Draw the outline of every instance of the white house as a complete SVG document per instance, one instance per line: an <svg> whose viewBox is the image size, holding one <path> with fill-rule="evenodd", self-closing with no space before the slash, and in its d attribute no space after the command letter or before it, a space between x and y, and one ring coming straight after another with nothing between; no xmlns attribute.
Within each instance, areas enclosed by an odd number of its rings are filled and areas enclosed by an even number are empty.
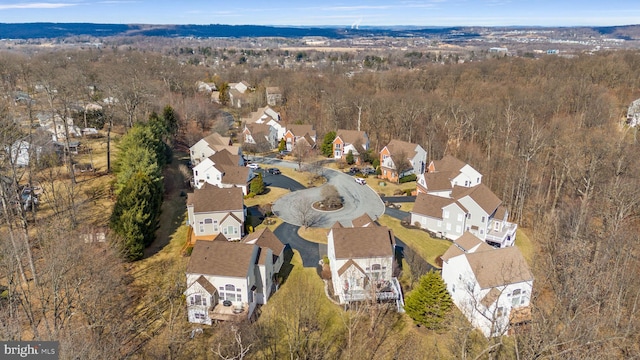
<svg viewBox="0 0 640 360"><path fill-rule="evenodd" d="M185 292L189 322L207 324L217 321L251 319L257 306L266 304L272 293L277 289L278 274L283 263L285 245L269 230L264 230L250 234L240 242L229 242L220 234L212 241L197 240L186 269L187 287Z"/></svg>
<svg viewBox="0 0 640 360"><path fill-rule="evenodd" d="M267 105L266 107L260 108L256 111L251 113L248 117L240 119L246 124L266 124L272 126L276 131L276 135L277 141L283 138L286 132L286 125L282 122L280 114Z"/></svg>
<svg viewBox="0 0 640 360"><path fill-rule="evenodd" d="M245 212L243 200L244 195L241 188L220 188L206 183L201 189L195 189L193 193L189 193L187 197L188 224L192 227L195 239L211 239L219 234L223 234L227 240L237 240L241 239L244 233Z"/></svg>
<svg viewBox="0 0 640 360"><path fill-rule="evenodd" d="M212 325L212 320L233 320L239 317L243 319L250 319L257 305L256 291L262 280L256 278L255 264L260 254L260 247L256 245L249 245L238 242L231 242L220 240L208 241L199 239L195 244L186 271L187 288L185 292L189 322Z"/></svg>
<svg viewBox="0 0 640 360"><path fill-rule="evenodd" d="M75 126L72 118L68 117L64 119L58 114L52 115L39 113L37 117L41 128L49 132L53 141L63 141L67 138L67 134L71 137L82 137L82 130L77 126Z"/></svg>
<svg viewBox="0 0 640 360"><path fill-rule="evenodd" d="M447 154L443 159L431 162L427 168L427 172L419 174L417 178L417 191L445 197L450 197L454 186L471 187L481 184L482 180L482 174L469 165L458 159Z"/></svg>
<svg viewBox="0 0 640 360"><path fill-rule="evenodd" d="M440 236L455 240L467 231L473 234L494 247L504 247L511 246L515 243L517 224L507 222L508 214L507 208L501 205L501 200L484 185L480 184L470 188L455 186L451 191L451 197L446 197L425 193L418 193L411 215L411 223L422 228L435 233Z"/></svg>
<svg viewBox="0 0 640 360"><path fill-rule="evenodd" d="M331 271L334 294L338 297L341 304L370 299L396 301L399 311L403 311L402 295L398 281L393 275L395 241L392 231L386 227L372 226L357 228L345 228L340 225L332 227L328 234L327 254Z"/></svg>
<svg viewBox="0 0 640 360"><path fill-rule="evenodd" d="M245 162L240 156L231 154L225 148L203 160L193 167L193 180L195 188L200 188L206 183L224 188L231 187L238 187L242 188L244 195L248 194L249 187L249 183L255 176L251 169L243 166L238 165Z"/></svg>
<svg viewBox="0 0 640 360"><path fill-rule="evenodd" d="M282 92L279 87L266 87L266 92L265 90L266 96L267 104L271 106L281 105L283 99Z"/></svg>
<svg viewBox="0 0 640 360"><path fill-rule="evenodd" d="M640 123L640 99L636 99L638 100L633 101L629 107L628 109L627 116L627 124L632 127L637 127Z"/></svg>
<svg viewBox="0 0 640 360"><path fill-rule="evenodd" d="M394 139L380 151L381 177L390 181L398 182L401 177L412 174L420 174L424 173L426 167L427 153L420 145ZM403 165L401 171L397 170L398 165L393 161L402 161L407 163L406 169Z"/></svg>
<svg viewBox="0 0 640 360"><path fill-rule="evenodd" d="M233 155L242 155L241 148L232 144L230 137L225 137L215 132L198 141L197 143L190 147L190 158L191 162L194 166L219 151L225 149ZM240 162L238 165L242 165Z"/></svg>
<svg viewBox="0 0 640 360"><path fill-rule="evenodd" d="M242 133L243 137L243 143L257 146L260 148L264 147L264 150L271 149L275 148L278 140L277 135L277 130L273 127L267 124L254 123L252 124L246 124L244 129Z"/></svg>
<svg viewBox="0 0 640 360"><path fill-rule="evenodd" d="M42 146L32 145L27 141L23 140L16 140L12 145L5 149L6 153L10 155L10 163L16 166L21 167L25 167L29 165L31 159L38 160L42 152Z"/></svg>
<svg viewBox="0 0 640 360"><path fill-rule="evenodd" d="M480 330L486 337L506 335L515 312L522 314L529 305L533 287L533 276L518 248L512 247L497 249L487 245L481 240L469 233L466 233L455 241L442 257L443 263L442 276L452 297L454 303L474 326ZM523 318L517 321L523 323Z"/></svg>

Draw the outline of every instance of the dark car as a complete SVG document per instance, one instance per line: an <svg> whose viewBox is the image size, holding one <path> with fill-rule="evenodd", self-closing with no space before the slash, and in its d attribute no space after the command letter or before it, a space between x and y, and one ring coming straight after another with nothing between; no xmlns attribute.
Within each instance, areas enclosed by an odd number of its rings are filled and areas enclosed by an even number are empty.
<svg viewBox="0 0 640 360"><path fill-rule="evenodd" d="M281 174L281 171L279 169L275 168L270 168L266 170L268 171L267 172L273 175L277 175Z"/></svg>

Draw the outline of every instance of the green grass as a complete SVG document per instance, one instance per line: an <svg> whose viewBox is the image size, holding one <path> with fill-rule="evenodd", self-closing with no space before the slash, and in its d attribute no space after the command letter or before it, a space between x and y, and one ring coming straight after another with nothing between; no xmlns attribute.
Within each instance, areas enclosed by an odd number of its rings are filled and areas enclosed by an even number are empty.
<svg viewBox="0 0 640 360"><path fill-rule="evenodd" d="M452 242L447 240L435 239L429 236L429 234L421 230L413 229L408 229L402 226L399 220L383 214L378 220L381 225L386 226L393 230L394 234L408 246L415 251L430 264L437 268L436 258L440 256L451 246Z"/></svg>

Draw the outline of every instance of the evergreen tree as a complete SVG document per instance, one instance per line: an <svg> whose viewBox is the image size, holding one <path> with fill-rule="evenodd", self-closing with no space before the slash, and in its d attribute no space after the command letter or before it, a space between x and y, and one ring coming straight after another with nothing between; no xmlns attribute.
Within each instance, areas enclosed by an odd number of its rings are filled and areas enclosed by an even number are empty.
<svg viewBox="0 0 640 360"><path fill-rule="evenodd" d="M279 143L278 146L278 151L281 152L285 150L286 150L286 140L283 138L282 138Z"/></svg>
<svg viewBox="0 0 640 360"><path fill-rule="evenodd" d="M229 94L229 85L227 82L223 82L219 89L219 100L220 104L224 105L228 104L230 99Z"/></svg>
<svg viewBox="0 0 640 360"><path fill-rule="evenodd" d="M261 173L257 173L259 174L251 181L250 186L250 192L256 195L260 195L261 194L265 191L265 187L262 175Z"/></svg>
<svg viewBox="0 0 640 360"><path fill-rule="evenodd" d="M352 151L350 150L347 154L345 158L347 164L351 165L355 163L355 159Z"/></svg>
<svg viewBox="0 0 640 360"><path fill-rule="evenodd" d="M335 131L330 131L325 135L321 146L321 150L322 154L328 157L331 157L333 153L333 142L335 139L337 135Z"/></svg>
<svg viewBox="0 0 640 360"><path fill-rule="evenodd" d="M429 329L438 329L452 306L452 300L446 288L446 285L440 275L433 271L431 271L420 278L419 285L408 294L405 299L405 311L417 324L422 325Z"/></svg>

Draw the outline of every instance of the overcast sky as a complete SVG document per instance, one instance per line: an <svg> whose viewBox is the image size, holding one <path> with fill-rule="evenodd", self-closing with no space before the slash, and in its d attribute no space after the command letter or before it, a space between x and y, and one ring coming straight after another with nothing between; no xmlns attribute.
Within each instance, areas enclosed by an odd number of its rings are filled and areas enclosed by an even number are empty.
<svg viewBox="0 0 640 360"><path fill-rule="evenodd" d="M595 26L640 24L640 1L636 0L414 0L326 0L322 1L246 0L46 0L35 1L15 0L0 0L0 22L10 23L23 22L81 22L104 23L185 24L215 24L294 25L312 26L323 25L370 26L389 25L446 26L480 25L485 26L520 25L561 26L590 25Z"/></svg>

